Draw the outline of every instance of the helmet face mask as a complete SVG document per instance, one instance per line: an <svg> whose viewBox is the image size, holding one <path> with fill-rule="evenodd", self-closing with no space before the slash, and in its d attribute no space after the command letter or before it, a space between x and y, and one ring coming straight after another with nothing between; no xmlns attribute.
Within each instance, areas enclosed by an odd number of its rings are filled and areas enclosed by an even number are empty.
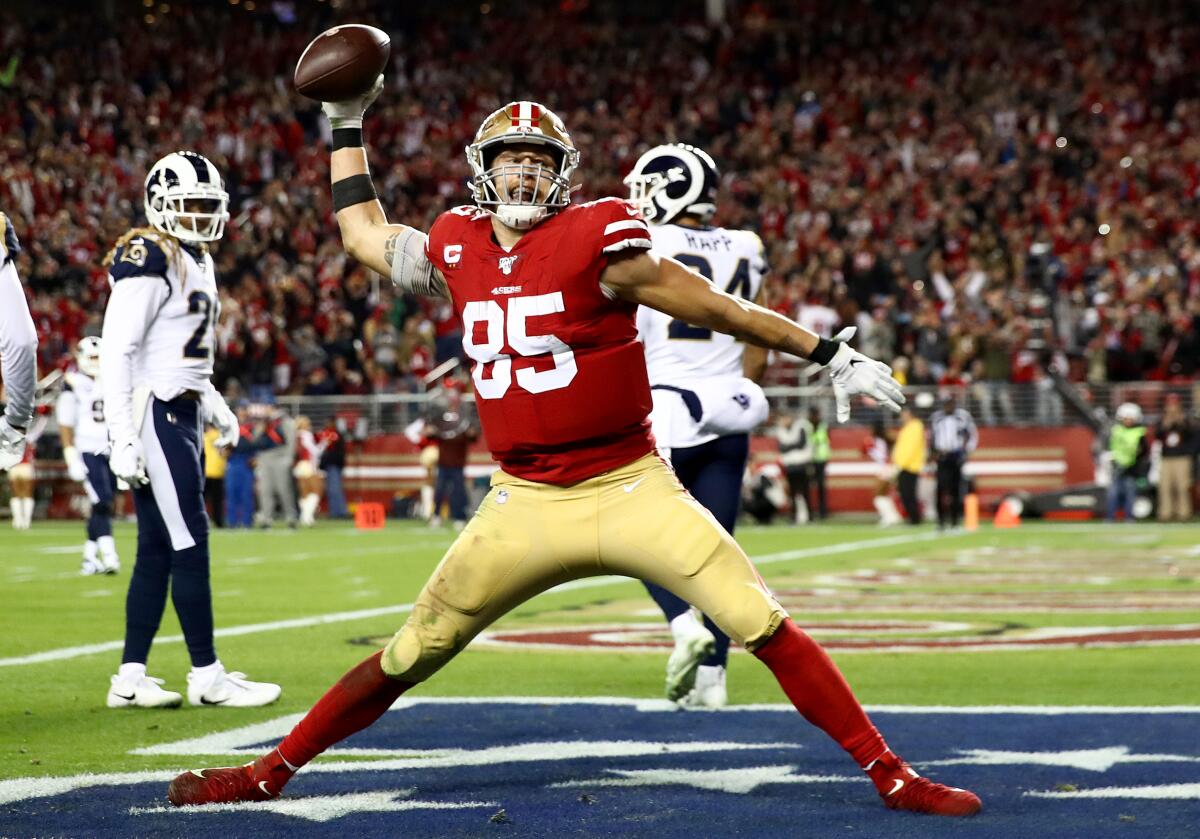
<svg viewBox="0 0 1200 839"><path fill-rule="evenodd" d="M641 156L623 182L630 188L630 198L647 221L656 224L668 224L685 215L691 215L706 224L716 212L716 196L719 186L719 173L713 159L701 149L686 144L669 144L652 148Z"/></svg>
<svg viewBox="0 0 1200 839"><path fill-rule="evenodd" d="M82 339L77 344L75 352L75 362L81 373L95 379L100 373L100 355L101 341L99 337L90 336Z"/></svg>
<svg viewBox="0 0 1200 839"><path fill-rule="evenodd" d="M170 154L158 161L151 169L146 178L144 205L148 222L158 230L187 243L205 243L221 239L228 217L228 198L219 173L210 161L195 152L182 151Z"/></svg>
<svg viewBox="0 0 1200 839"><path fill-rule="evenodd" d="M579 161L579 154L561 121L554 113L536 103L524 101L511 103L491 114L480 127L472 144L465 149L472 175L470 188L476 204L490 212L504 224L515 229L528 229L569 204L572 191L571 177ZM532 146L541 147L553 161L553 169L534 159L537 155L519 154ZM517 154L504 155L509 149Z"/></svg>

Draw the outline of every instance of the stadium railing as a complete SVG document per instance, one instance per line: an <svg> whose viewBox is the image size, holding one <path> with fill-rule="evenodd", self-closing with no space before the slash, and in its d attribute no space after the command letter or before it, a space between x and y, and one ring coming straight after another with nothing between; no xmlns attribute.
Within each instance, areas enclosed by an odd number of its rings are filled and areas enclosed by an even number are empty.
<svg viewBox="0 0 1200 839"><path fill-rule="evenodd" d="M1200 405L1200 382L1174 383L1152 382L1129 382L1100 384L1072 383L1063 386L1047 378L1040 383L1024 384L981 382L959 387L915 386L905 388L906 397L919 416L926 417L938 408L942 395L953 393L959 406L968 410L980 426L1057 426L1088 425L1094 428L1106 425L1120 403L1133 402L1141 406L1147 423L1156 423L1168 393L1180 397L1186 414L1195 415ZM375 434L401 433L407 425L426 414L438 391L411 393L344 396L277 396L276 405L291 416L306 415L317 428L334 419L345 431L360 439ZM834 418L833 390L827 385L769 387L765 390L773 411L794 412L816 406L828 421ZM856 425L870 425L879 420L892 425L893 417L867 400L856 400L852 420Z"/></svg>

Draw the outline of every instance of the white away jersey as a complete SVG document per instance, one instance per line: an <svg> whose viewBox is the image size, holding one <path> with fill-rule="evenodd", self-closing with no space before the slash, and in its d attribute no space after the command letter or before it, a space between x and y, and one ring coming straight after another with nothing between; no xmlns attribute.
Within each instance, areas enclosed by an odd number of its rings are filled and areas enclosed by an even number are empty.
<svg viewBox="0 0 1200 839"><path fill-rule="evenodd" d="M701 429L686 410L690 399L677 394L676 388L695 393L706 406L724 398L735 399L751 384L743 378L742 359L745 345L729 335L693 326L645 306L638 310L637 327L644 349L655 408L650 417L655 437L661 449L698 446L721 435ZM752 301L758 297L767 268L762 241L753 232L715 228L694 228L668 224L650 226L654 254L676 259L732 295Z"/></svg>
<svg viewBox="0 0 1200 839"><path fill-rule="evenodd" d="M136 433L130 396L134 388L147 388L159 400L170 400L187 391L208 392L213 368L215 334L214 325L218 317L218 295L213 260L206 250L187 247L158 233L135 236L115 250L109 271L111 291L104 318L101 355L101 372L107 418L115 440Z"/></svg>
<svg viewBox="0 0 1200 839"><path fill-rule="evenodd" d="M637 318L639 338L644 345L650 384L678 384L692 379L742 375L742 359L744 345L731 336L692 326L653 309L640 307ZM757 298L767 269L761 240L753 232L710 228L695 229L673 224L650 226L654 253L660 256L673 258L698 272L712 283L735 296L752 301Z"/></svg>
<svg viewBox="0 0 1200 839"><path fill-rule="evenodd" d="M58 425L74 429L74 445L81 453L102 454L108 449L108 436L104 416L104 405L102 391L97 381L79 371L75 371L65 375L65 385L57 400L56 415Z"/></svg>

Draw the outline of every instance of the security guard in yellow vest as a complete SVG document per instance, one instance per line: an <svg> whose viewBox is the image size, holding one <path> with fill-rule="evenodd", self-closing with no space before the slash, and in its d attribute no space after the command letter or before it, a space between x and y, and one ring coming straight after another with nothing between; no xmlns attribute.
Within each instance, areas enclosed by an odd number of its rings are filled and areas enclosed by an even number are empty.
<svg viewBox="0 0 1200 839"><path fill-rule="evenodd" d="M1148 452L1148 446L1141 408L1134 403L1124 403L1118 407L1116 414L1117 422L1110 431L1109 444L1111 479L1108 495L1107 519L1115 522L1118 509L1123 510L1125 522L1134 521L1134 504L1137 493L1137 479L1141 477Z"/></svg>
<svg viewBox="0 0 1200 839"><path fill-rule="evenodd" d="M815 488L817 505L810 504L810 511L815 510L817 519L822 520L826 519L828 512L826 481L826 468L831 455L831 448L828 425L824 421L818 407L809 407L808 418L813 430L812 435L812 459L811 463L812 477L811 485Z"/></svg>

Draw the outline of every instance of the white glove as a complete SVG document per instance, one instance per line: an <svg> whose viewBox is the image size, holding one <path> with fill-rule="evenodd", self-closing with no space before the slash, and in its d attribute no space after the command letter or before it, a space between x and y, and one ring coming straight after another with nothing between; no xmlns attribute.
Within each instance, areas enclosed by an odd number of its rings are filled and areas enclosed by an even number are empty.
<svg viewBox="0 0 1200 839"><path fill-rule="evenodd" d="M857 331L857 326L850 326L844 328L834 335L831 340L837 342L849 342L853 338ZM815 362L810 364L800 372L800 377L802 381L824 369L824 365Z"/></svg>
<svg viewBox="0 0 1200 839"><path fill-rule="evenodd" d="M322 102L322 109L330 123L331 129L352 128L361 128L365 112L374 101L382 90L384 85L384 76L380 74L371 89L360 96L338 102Z"/></svg>
<svg viewBox="0 0 1200 839"><path fill-rule="evenodd" d="M238 441L240 431L238 418L216 391L205 395L202 406L206 418L218 431L219 435L215 441L215 447L220 448L233 447Z"/></svg>
<svg viewBox="0 0 1200 839"><path fill-rule="evenodd" d="M146 471L146 463L143 446L140 440L136 438L131 438L114 442L110 458L110 468L114 475L134 488L148 484L149 480Z"/></svg>
<svg viewBox="0 0 1200 839"><path fill-rule="evenodd" d="M898 414L906 400L899 385L892 376L892 369L887 365L863 355L844 342L839 344L836 353L827 365L831 375L836 404L836 414L838 422L846 422L850 416L850 396L860 394L872 397L885 407Z"/></svg>
<svg viewBox="0 0 1200 839"><path fill-rule="evenodd" d="M25 447L25 433L11 426L6 417L0 416L0 472L6 471L14 466L18 465L23 459Z"/></svg>
<svg viewBox="0 0 1200 839"><path fill-rule="evenodd" d="M67 468L68 476L72 481L79 482L84 482L87 478L87 469L82 457L75 446L66 446L63 451L64 458Z"/></svg>

